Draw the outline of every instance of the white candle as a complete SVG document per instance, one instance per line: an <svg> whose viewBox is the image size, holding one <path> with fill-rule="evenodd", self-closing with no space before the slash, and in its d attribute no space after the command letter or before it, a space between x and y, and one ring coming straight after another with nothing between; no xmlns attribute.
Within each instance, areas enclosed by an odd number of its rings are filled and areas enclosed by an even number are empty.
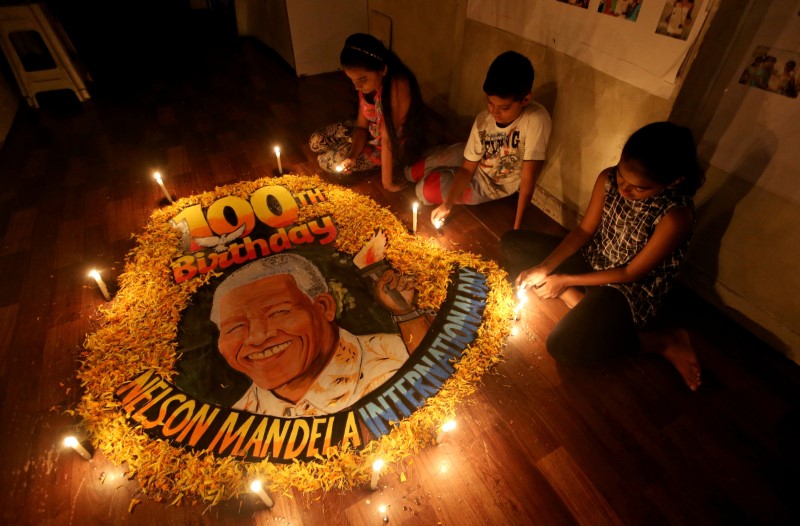
<svg viewBox="0 0 800 526"><path fill-rule="evenodd" d="M174 202L171 197L163 182L161 175L157 170L155 173L154 171L154 177L156 181L160 187L165 196L170 203Z"/></svg>
<svg viewBox="0 0 800 526"><path fill-rule="evenodd" d="M437 436L436 440L437 444L441 444L444 438L444 434L453 430L456 426L456 420L449 420L443 424Z"/></svg>
<svg viewBox="0 0 800 526"><path fill-rule="evenodd" d="M381 459L377 459L373 464L373 470L370 485L371 490L376 490L378 486L378 482L380 475L382 469L384 465L384 461Z"/></svg>
<svg viewBox="0 0 800 526"><path fill-rule="evenodd" d="M519 319L522 311L527 301L527 297L524 286L520 286L520 287L517 293L517 297L519 300L517 305L515 308L515 312L514 319L515 321Z"/></svg>
<svg viewBox="0 0 800 526"><path fill-rule="evenodd" d="M69 436L64 439L64 445L73 449L77 452L86 460L91 460L92 456L79 442L74 436Z"/></svg>
<svg viewBox="0 0 800 526"><path fill-rule="evenodd" d="M274 503L267 493L263 490L262 484L260 480L256 480L251 483L250 487L251 491L257 495L268 508L273 508Z"/></svg>
<svg viewBox="0 0 800 526"><path fill-rule="evenodd" d="M109 301L112 299L105 283L102 279L98 271L93 269L89 272L89 276L93 278L96 282L101 291L101 292L106 300Z"/></svg>
<svg viewBox="0 0 800 526"><path fill-rule="evenodd" d="M414 202L412 207L413 211L412 226L412 230L413 234L416 234L417 230L417 221L419 205L418 202Z"/></svg>
<svg viewBox="0 0 800 526"><path fill-rule="evenodd" d="M274 150L277 160L278 170L279 174L282 174L281 156L280 147L275 145Z"/></svg>

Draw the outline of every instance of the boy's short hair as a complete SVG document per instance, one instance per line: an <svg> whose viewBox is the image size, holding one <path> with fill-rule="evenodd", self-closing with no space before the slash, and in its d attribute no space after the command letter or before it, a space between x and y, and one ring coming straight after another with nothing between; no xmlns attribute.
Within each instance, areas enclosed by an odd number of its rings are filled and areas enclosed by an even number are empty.
<svg viewBox="0 0 800 526"><path fill-rule="evenodd" d="M488 95L519 100L531 93L534 79L534 69L530 59L514 51L507 51L496 57L489 67L483 87L484 92Z"/></svg>

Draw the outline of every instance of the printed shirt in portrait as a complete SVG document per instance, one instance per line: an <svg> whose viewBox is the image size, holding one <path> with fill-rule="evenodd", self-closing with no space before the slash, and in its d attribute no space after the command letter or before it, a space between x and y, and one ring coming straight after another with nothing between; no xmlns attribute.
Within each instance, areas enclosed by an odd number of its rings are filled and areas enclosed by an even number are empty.
<svg viewBox="0 0 800 526"><path fill-rule="evenodd" d="M675 190L668 188L649 198L640 200L625 199L619 192L616 180L616 167L609 172L605 186L606 192L601 222L593 237L582 249L582 254L591 267L598 271L622 267L628 264L645 246L654 232L656 226L668 211L675 207L695 208L692 197L679 194ZM676 275L685 257L691 236L691 231L677 248L643 278L636 282L608 284L624 294L630 306L634 323L638 327L643 327L654 318L667 293L671 290Z"/></svg>
<svg viewBox="0 0 800 526"><path fill-rule="evenodd" d="M277 397L270 390L258 388L254 383L232 408L259 414L282 417L314 416L335 413L345 409L359 400L391 377L403 364L408 358L408 352L400 336L395 334L384 334L354 335L339 327L339 341L330 361L302 399L295 404Z"/></svg>
<svg viewBox="0 0 800 526"><path fill-rule="evenodd" d="M464 153L464 158L470 161L480 162L475 174L475 191L491 199L498 199L516 192L519 188L523 161L544 160L551 129L551 119L546 109L532 100L523 110L517 119L503 128L498 127L490 112L485 110L478 115L473 125Z"/></svg>
<svg viewBox="0 0 800 526"><path fill-rule="evenodd" d="M383 125L383 111L381 97L382 87L379 87L374 94L374 100L371 104L361 91L358 92L360 111L368 121L368 129L371 136L369 143L379 147L381 143L381 129Z"/></svg>

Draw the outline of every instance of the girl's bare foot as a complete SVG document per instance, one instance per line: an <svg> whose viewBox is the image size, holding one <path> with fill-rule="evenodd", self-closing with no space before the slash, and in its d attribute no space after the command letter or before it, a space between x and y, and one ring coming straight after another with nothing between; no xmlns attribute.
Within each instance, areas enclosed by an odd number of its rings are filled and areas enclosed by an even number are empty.
<svg viewBox="0 0 800 526"><path fill-rule="evenodd" d="M696 391L701 384L701 368L696 354L691 344L688 332L680 328L675 328L670 330L639 333L643 352L653 352L661 355L668 359L681 375L685 383L692 391Z"/></svg>

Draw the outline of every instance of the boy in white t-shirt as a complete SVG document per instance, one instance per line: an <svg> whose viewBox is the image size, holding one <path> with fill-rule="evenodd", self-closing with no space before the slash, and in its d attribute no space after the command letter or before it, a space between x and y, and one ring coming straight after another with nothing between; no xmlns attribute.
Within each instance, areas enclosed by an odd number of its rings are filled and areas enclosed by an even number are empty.
<svg viewBox="0 0 800 526"><path fill-rule="evenodd" d="M506 197L518 191L519 195L514 226L514 230L519 228L526 208L532 197L536 181L541 171L551 130L550 116L545 108L531 99L534 71L529 59L513 51L507 51L496 58L489 67L483 88L487 96L487 108L476 117L468 142L441 148L406 169L405 176L416 184L416 195L423 204L442 204L432 211L431 219L434 224L442 224L455 204L477 204Z"/></svg>

